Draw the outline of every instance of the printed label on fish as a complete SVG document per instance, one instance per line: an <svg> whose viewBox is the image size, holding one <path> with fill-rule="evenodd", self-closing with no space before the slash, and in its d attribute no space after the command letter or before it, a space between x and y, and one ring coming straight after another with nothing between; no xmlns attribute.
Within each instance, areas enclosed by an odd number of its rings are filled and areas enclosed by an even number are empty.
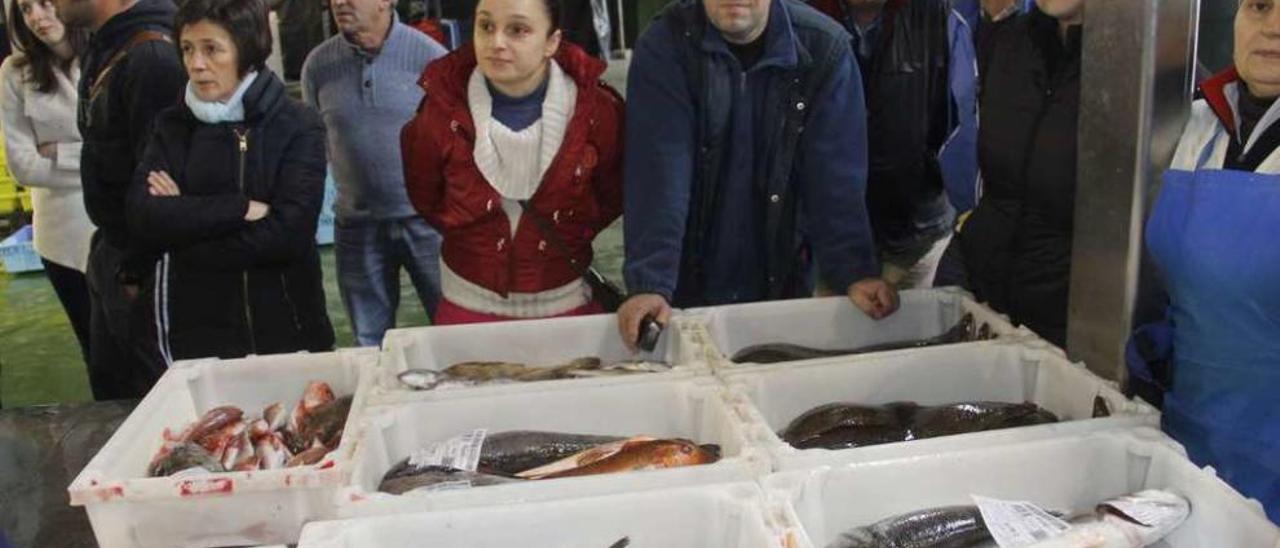
<svg viewBox="0 0 1280 548"><path fill-rule="evenodd" d="M473 472L477 470L484 441L487 435L487 429L478 429L469 433L461 435L451 439L428 446L411 454L409 460L409 464L416 467L435 466L442 466L460 470Z"/></svg>
<svg viewBox="0 0 1280 548"><path fill-rule="evenodd" d="M423 493L460 490L470 489L473 485L471 481L467 480L462 480L458 481L447 481L418 487L405 493Z"/></svg>
<svg viewBox="0 0 1280 548"><path fill-rule="evenodd" d="M1186 503L1180 500L1181 504L1177 504L1161 500L1145 499L1138 496L1127 496L1107 501L1100 506L1118 512L1138 524L1149 527L1160 527L1172 521L1176 523L1185 518L1186 510Z"/></svg>
<svg viewBox="0 0 1280 548"><path fill-rule="evenodd" d="M1068 523L1050 514L1034 504L1021 501L1006 501L973 495L972 497L980 512L989 532L1000 548L1018 548L1031 545L1058 536L1071 528Z"/></svg>

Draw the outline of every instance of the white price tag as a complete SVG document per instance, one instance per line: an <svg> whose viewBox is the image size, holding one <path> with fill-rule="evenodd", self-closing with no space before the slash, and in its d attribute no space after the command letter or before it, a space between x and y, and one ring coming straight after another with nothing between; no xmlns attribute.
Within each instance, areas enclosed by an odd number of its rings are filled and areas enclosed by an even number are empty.
<svg viewBox="0 0 1280 548"><path fill-rule="evenodd" d="M1068 523L1050 514L1032 503L1020 501L1006 501L973 495L972 498L979 509L988 530L1000 548L1019 548L1047 540L1061 534L1071 528Z"/></svg>
<svg viewBox="0 0 1280 548"><path fill-rule="evenodd" d="M447 481L419 487L408 491L408 493L424 493L470 489L472 486L472 482L468 480L462 480L458 481Z"/></svg>
<svg viewBox="0 0 1280 548"><path fill-rule="evenodd" d="M410 454L409 463L413 467L440 466L473 472L477 470L483 445L487 435L487 429L478 429L473 431L442 442L436 443Z"/></svg>

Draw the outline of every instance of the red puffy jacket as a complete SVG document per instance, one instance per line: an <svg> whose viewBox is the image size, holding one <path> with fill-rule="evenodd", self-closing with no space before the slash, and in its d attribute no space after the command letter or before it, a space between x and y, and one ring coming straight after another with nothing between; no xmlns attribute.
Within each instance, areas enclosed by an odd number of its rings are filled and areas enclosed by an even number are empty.
<svg viewBox="0 0 1280 548"><path fill-rule="evenodd" d="M501 197L476 167L473 155L475 131L467 100L467 83L477 64L473 48L464 47L429 65L419 82L426 92L426 100L402 131L401 140L407 192L416 210L443 235L442 258L450 269L469 281L504 296L509 292L533 293L562 286L581 276L592 260L592 239L622 213L622 167L624 103L617 93L599 80L605 69L605 63L566 41L554 59L577 86L577 103L559 151L529 205L534 210L521 216L512 242L509 220L501 206ZM578 266L572 265L560 247L548 240L533 217L535 212L552 225Z"/></svg>

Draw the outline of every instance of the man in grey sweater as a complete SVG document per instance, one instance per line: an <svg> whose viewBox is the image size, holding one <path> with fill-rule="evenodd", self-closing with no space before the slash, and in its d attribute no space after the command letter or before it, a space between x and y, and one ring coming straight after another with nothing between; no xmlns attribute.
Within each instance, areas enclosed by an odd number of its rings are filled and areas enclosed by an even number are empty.
<svg viewBox="0 0 1280 548"><path fill-rule="evenodd" d="M407 270L427 313L432 315L439 298L439 235L414 211L405 191L399 137L401 129L413 116L425 92L416 84L426 65L447 53L436 41L396 20L392 0L329 0L341 33L328 39L309 55L301 72L304 100L321 113L328 130L328 153L338 192L336 201L335 246L339 289L360 346L379 345L386 330L394 327L400 297L400 269Z"/></svg>

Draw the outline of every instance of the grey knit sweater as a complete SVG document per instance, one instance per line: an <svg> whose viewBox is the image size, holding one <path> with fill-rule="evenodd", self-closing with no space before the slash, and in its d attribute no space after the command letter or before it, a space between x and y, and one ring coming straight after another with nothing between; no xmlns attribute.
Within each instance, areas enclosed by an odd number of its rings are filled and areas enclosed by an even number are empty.
<svg viewBox="0 0 1280 548"><path fill-rule="evenodd" d="M400 145L400 130L414 115L424 93L417 83L426 65L448 53L443 47L424 34L397 21L393 25L381 50L372 56L354 46L341 35L335 35L316 48L308 57L301 72L304 100L321 114L328 131L328 154L337 188L335 211L338 222L407 218L416 215L405 191Z"/></svg>

